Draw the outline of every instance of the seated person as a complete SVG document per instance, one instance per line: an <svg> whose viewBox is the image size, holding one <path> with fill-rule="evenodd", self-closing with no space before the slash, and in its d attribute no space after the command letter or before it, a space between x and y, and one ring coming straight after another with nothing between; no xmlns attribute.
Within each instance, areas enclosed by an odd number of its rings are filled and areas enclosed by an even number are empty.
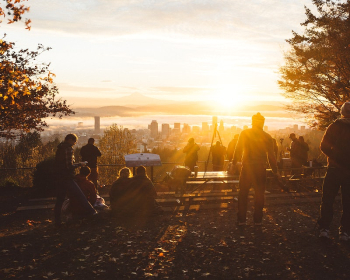
<svg viewBox="0 0 350 280"><path fill-rule="evenodd" d="M130 197L130 201L128 207L130 211L134 213L139 213L147 216L151 214L161 213L162 211L161 207L158 204L155 199L157 195L155 188L152 182L149 178L146 173L146 168L143 166L139 166L136 170L136 174L131 180L129 189Z"/></svg>
<svg viewBox="0 0 350 280"><path fill-rule="evenodd" d="M109 194L110 196L110 200L111 210L114 212L119 212L123 210L127 204L129 199L130 199L128 194L127 196L127 192L131 181L130 174L131 173L129 168L125 167L126 168L122 168L119 172L119 178L112 184L111 189Z"/></svg>
<svg viewBox="0 0 350 280"><path fill-rule="evenodd" d="M80 168L80 172L76 175L74 179L92 206L94 206L95 203L97 198L97 193L95 187L95 186L88 178L91 172L90 168L86 166L84 166Z"/></svg>

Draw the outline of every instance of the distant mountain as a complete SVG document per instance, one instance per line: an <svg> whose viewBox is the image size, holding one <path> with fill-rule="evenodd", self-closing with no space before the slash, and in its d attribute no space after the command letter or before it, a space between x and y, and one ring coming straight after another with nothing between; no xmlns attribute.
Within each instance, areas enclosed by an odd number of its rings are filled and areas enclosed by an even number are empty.
<svg viewBox="0 0 350 280"><path fill-rule="evenodd" d="M143 95L139 93L133 93L132 95L126 96L114 99L119 104L117 105L121 105L129 107L141 106L150 105L157 105L170 104L174 102L175 101L169 100L164 100L148 97Z"/></svg>

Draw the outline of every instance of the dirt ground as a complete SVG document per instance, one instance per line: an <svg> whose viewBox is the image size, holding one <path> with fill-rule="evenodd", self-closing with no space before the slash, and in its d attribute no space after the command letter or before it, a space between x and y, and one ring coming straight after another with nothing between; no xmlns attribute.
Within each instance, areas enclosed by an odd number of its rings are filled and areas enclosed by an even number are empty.
<svg viewBox="0 0 350 280"><path fill-rule="evenodd" d="M292 204L292 202L285 204L276 204L266 207L263 227L253 227L250 208L248 225L242 228L235 226L236 213L234 209L222 210L218 209L179 213L167 213L148 221L143 220L114 218L107 214L101 215L96 219L63 226L59 229L55 229L52 222L53 210L36 210L5 213L0 216L0 279L145 279L149 278L162 279L350 279L350 244L338 242L338 226L340 218L340 203L336 204L334 223L331 229L332 239L328 241L321 240L315 236L314 228L318 214L319 203L315 202Z"/></svg>

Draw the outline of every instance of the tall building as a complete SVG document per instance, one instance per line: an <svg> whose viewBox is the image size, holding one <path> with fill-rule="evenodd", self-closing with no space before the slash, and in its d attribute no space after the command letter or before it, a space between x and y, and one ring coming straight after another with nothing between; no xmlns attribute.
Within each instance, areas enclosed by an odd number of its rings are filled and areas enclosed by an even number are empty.
<svg viewBox="0 0 350 280"><path fill-rule="evenodd" d="M158 122L156 120L152 120L151 124L147 127L150 129L150 137L153 138L157 138L158 134Z"/></svg>
<svg viewBox="0 0 350 280"><path fill-rule="evenodd" d="M223 120L220 120L220 124L218 129L220 133L224 132L224 124Z"/></svg>
<svg viewBox="0 0 350 280"><path fill-rule="evenodd" d="M182 132L185 133L190 133L191 131L191 127L187 124L184 123L183 125L183 129Z"/></svg>
<svg viewBox="0 0 350 280"><path fill-rule="evenodd" d="M100 117L98 116L96 116L94 117L95 121L94 128L94 132L95 134L99 134L100 132Z"/></svg>
<svg viewBox="0 0 350 280"><path fill-rule="evenodd" d="M212 125L213 129L216 123L217 125L218 120L217 116L213 116L212 119Z"/></svg>
<svg viewBox="0 0 350 280"><path fill-rule="evenodd" d="M209 130L209 126L208 122L202 122L202 132L208 132Z"/></svg>
<svg viewBox="0 0 350 280"><path fill-rule="evenodd" d="M296 124L294 125L293 126L293 130L295 133L298 132L298 125Z"/></svg>
<svg viewBox="0 0 350 280"><path fill-rule="evenodd" d="M174 123L174 129L178 129L180 132L181 128L180 126L182 125L179 123Z"/></svg>
<svg viewBox="0 0 350 280"><path fill-rule="evenodd" d="M170 134L170 125L168 124L162 124L162 135L165 136L169 136Z"/></svg>

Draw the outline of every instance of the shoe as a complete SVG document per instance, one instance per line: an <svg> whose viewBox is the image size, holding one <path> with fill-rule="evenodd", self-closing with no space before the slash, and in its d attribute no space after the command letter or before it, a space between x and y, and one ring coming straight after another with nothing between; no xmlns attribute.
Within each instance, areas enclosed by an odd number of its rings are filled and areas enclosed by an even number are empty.
<svg viewBox="0 0 350 280"><path fill-rule="evenodd" d="M340 231L339 234L339 240L342 241L349 241L350 237L349 234L343 231Z"/></svg>
<svg viewBox="0 0 350 280"><path fill-rule="evenodd" d="M330 238L329 234L329 230L327 229L321 229L319 235L320 238L325 238L329 239Z"/></svg>

